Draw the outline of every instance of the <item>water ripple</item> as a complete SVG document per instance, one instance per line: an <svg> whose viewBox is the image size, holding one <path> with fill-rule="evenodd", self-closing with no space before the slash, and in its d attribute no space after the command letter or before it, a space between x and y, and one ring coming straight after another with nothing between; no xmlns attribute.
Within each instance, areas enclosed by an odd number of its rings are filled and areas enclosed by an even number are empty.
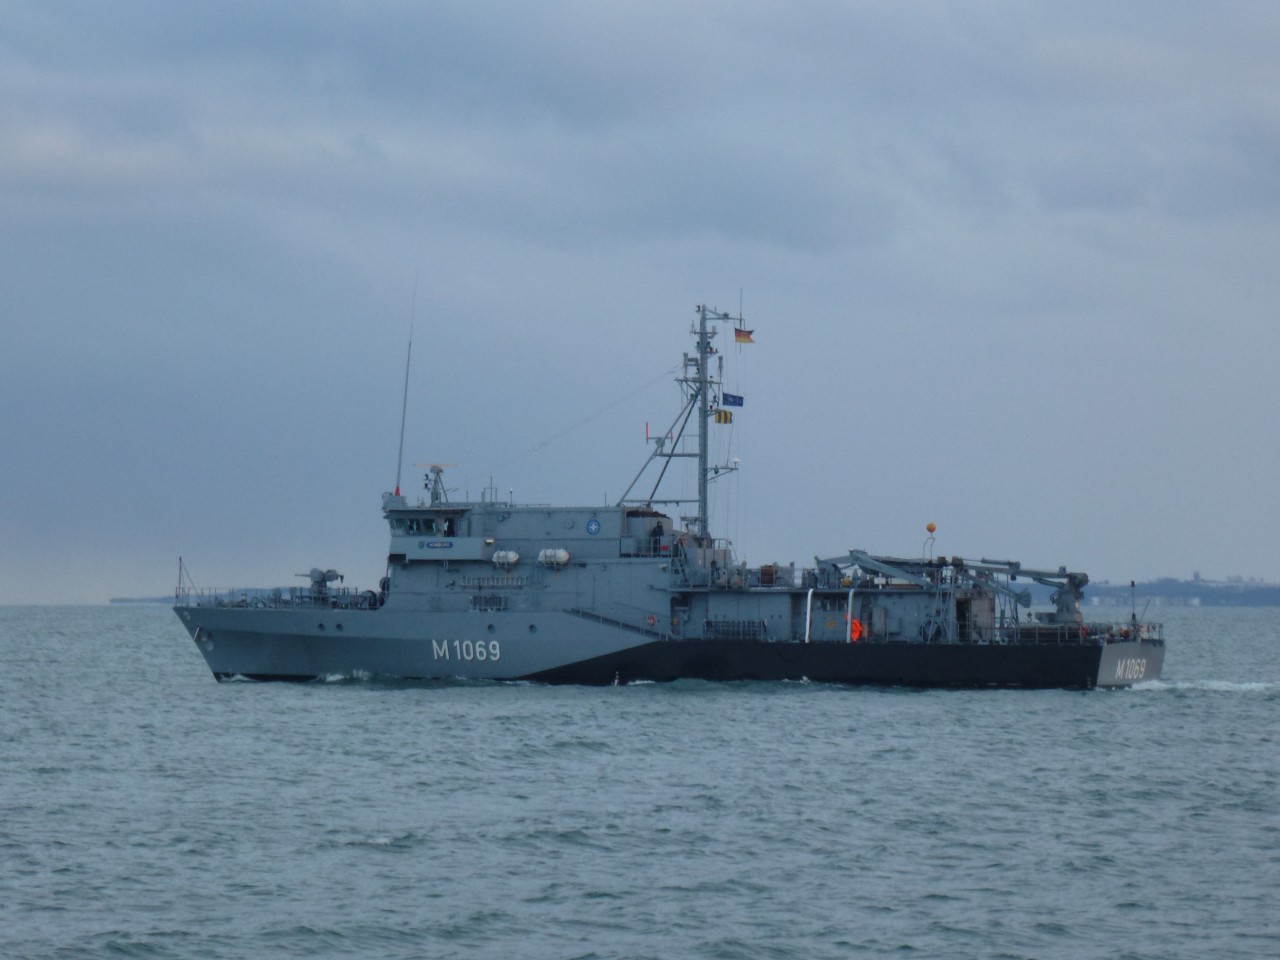
<svg viewBox="0 0 1280 960"><path fill-rule="evenodd" d="M600 958L1038 958L1269 958L1280 954L1280 766L1280 671L1268 645L1279 611L1223 618L1208 610L1165 619L1172 639L1165 678L1123 692L878 690L815 684L648 684L599 689L342 677L314 685L214 684L167 609L0 610L0 955L18 960L120 957ZM1215 644L1177 645L1177 636L1216 636Z"/></svg>

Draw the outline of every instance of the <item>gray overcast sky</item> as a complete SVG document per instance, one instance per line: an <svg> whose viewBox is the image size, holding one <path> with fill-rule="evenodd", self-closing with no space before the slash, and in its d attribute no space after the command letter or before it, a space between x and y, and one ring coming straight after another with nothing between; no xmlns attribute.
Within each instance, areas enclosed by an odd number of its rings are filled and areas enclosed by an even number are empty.
<svg viewBox="0 0 1280 960"><path fill-rule="evenodd" d="M417 277L416 331L405 462L448 461L456 498L493 484L524 502L595 503L618 497L645 455L644 423L666 424L678 399L671 382L697 302L745 311L758 343L726 350L729 384L747 403L716 442L743 470L718 484L714 519L748 561L807 561L855 547L914 556L930 520L939 524L938 552L1083 568L1098 580L1190 575L1279 577L1277 253L1280 249L1280 3L922 2L491 3L9 2L0 9L0 450L0 603L90 601L171 591L181 554L201 586L281 585L314 565L335 566L361 587L380 577L387 549L378 496L394 483L404 354Z"/></svg>

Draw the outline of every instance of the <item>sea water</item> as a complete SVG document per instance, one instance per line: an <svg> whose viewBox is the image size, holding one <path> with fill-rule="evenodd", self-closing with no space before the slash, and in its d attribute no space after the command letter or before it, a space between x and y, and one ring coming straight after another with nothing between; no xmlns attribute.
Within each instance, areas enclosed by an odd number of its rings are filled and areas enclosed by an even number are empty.
<svg viewBox="0 0 1280 960"><path fill-rule="evenodd" d="M1280 957L1280 609L1174 609L1163 615L1169 644L1163 679L1123 691L917 691L790 683L674 683L595 688L479 683L403 684L354 680L302 685L215 682L170 610L156 607L0 608L0 955L9 958L175 957L528 958L1179 958Z"/></svg>

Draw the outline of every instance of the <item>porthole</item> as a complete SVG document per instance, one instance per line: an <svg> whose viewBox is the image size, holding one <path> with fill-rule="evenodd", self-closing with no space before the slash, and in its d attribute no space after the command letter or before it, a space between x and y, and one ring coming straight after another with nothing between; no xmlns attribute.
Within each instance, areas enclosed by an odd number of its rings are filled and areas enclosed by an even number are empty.
<svg viewBox="0 0 1280 960"><path fill-rule="evenodd" d="M494 624L490 623L487 627L487 631L492 634L496 632L496 628Z"/></svg>
<svg viewBox="0 0 1280 960"><path fill-rule="evenodd" d="M536 624L531 623L528 627L528 631L532 634L537 634L537 628Z"/></svg>

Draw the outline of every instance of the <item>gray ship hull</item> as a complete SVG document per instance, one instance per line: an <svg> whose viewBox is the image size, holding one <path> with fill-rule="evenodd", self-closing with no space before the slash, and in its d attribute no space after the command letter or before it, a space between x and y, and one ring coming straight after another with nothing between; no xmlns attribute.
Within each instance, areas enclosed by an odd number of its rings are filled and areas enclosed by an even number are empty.
<svg viewBox="0 0 1280 960"><path fill-rule="evenodd" d="M606 657L659 636L645 631L612 628L569 614L550 612L529 613L514 624L490 631L472 615L393 611L292 610L180 607L177 611L215 677L304 680L365 675L411 679L462 678L496 680L520 679L561 668L579 660Z"/></svg>
<svg viewBox="0 0 1280 960"><path fill-rule="evenodd" d="M593 622L571 614L547 614L521 620L521 626L478 635L474 617L435 615L430 633L422 632L423 615L380 611L344 617L342 612L177 608L215 678L296 681L369 677L427 680L455 678L553 683L600 684L697 679L716 681L796 681L957 688L1084 688L1125 686L1161 675L1164 645L1145 641L1106 643L815 643L751 640L674 640Z"/></svg>

